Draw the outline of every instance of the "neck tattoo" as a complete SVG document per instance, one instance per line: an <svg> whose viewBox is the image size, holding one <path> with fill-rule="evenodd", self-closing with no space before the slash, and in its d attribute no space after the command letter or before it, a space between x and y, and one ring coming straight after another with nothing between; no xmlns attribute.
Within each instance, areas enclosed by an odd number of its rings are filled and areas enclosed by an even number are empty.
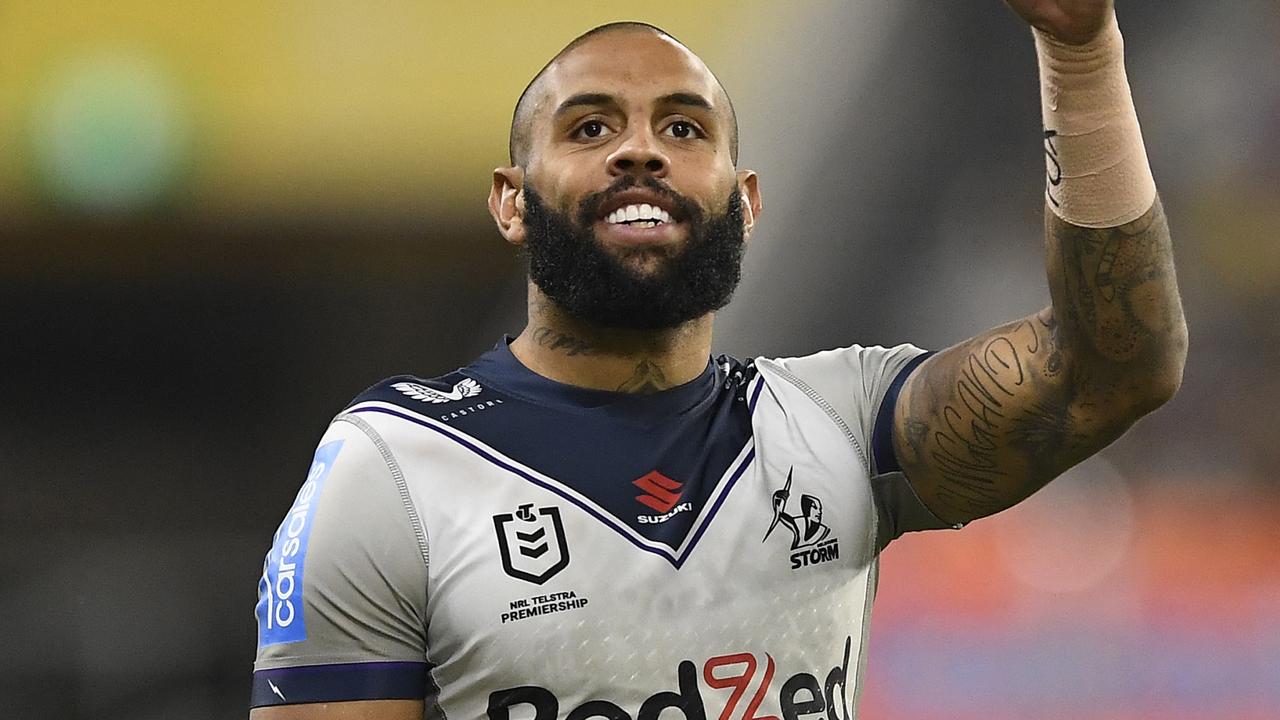
<svg viewBox="0 0 1280 720"><path fill-rule="evenodd" d="M555 352L561 352L569 356L593 355L597 351L586 340L543 326L534 330L532 338L539 346Z"/></svg>
<svg viewBox="0 0 1280 720"><path fill-rule="evenodd" d="M667 389L671 386L660 367L656 364L648 360L642 360L637 365L631 377L616 389L620 392L638 394L650 394Z"/></svg>

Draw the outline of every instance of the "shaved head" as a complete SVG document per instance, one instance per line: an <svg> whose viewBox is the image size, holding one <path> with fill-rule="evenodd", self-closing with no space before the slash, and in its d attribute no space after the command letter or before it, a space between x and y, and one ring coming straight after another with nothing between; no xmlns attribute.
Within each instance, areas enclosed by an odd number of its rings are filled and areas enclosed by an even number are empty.
<svg viewBox="0 0 1280 720"><path fill-rule="evenodd" d="M531 130L535 113L544 94L543 80L560 60L588 41L601 35L624 32L649 33L665 38L688 50L686 46L669 33L653 25L635 21L625 21L605 24L591 29L574 39L553 57L534 77L523 91L514 109L509 137L509 161L512 166L526 167L532 147ZM736 166L738 153L738 129L736 115L732 102L719 79L712 73L727 108L730 124L730 153L732 161Z"/></svg>

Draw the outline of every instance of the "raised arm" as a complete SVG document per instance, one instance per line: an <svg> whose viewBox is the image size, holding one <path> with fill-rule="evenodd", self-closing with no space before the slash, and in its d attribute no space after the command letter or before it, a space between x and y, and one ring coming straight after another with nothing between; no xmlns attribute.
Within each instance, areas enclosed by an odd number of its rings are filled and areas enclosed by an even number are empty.
<svg viewBox="0 0 1280 720"><path fill-rule="evenodd" d="M1040 58L1046 158L1046 257L1051 303L1048 308L978 336L929 358L906 380L895 409L894 446L900 463L918 497L945 522L961 523L996 513L1026 498L1062 472L1115 440L1139 418L1169 400L1180 385L1188 340L1174 272L1169 229L1151 177L1123 69L1121 41L1110 2L1082 0L1008 0L1011 7L1034 26Z"/></svg>

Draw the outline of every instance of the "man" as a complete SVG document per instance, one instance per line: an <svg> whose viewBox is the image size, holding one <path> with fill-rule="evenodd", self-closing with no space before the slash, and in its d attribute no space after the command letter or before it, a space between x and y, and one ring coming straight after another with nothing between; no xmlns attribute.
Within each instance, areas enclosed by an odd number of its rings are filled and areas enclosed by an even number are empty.
<svg viewBox="0 0 1280 720"><path fill-rule="evenodd" d="M736 169L736 121L727 94L701 60L663 31L634 22L601 27L572 42L537 75L515 107L510 166L495 171L489 206L501 234L530 257L529 322L523 332L458 371L435 379L395 377L366 391L333 421L266 560L258 604L259 646L253 689L254 718L626 718L852 718L856 713L879 552L902 532L960 526L1009 507L1109 442L1176 392L1187 345L1166 226L1147 164L1123 69L1121 41L1110 2L1009 0L1033 27L1040 57L1047 165L1046 234L1052 306L933 355L912 347L849 347L800 358L709 361L713 315L736 286L742 248L763 208L755 173Z"/></svg>

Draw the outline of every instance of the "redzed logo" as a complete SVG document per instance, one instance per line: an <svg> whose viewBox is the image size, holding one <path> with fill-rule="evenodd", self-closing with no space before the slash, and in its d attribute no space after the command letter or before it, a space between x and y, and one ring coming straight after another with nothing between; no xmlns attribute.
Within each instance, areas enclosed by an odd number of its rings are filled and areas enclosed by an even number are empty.
<svg viewBox="0 0 1280 720"><path fill-rule="evenodd" d="M856 688L849 688L851 637L847 636L841 660L826 673L799 672L780 682L775 680L777 666L774 657L743 652L711 657L702 663L701 674L693 660L681 660L677 666L677 690L657 692L641 700L639 706L630 711L613 701L597 697L562 713L560 698L548 688L536 685L525 685L492 692L488 698L487 720L512 720L512 716L542 720L584 720L597 717L609 720L767 720L853 720L848 696L856 694ZM777 704L779 715L759 714L767 700ZM701 687L704 683L709 690L706 700ZM519 712L513 713L511 708L524 705Z"/></svg>
<svg viewBox="0 0 1280 720"><path fill-rule="evenodd" d="M682 484L654 470L632 482L646 494L635 496L637 501L660 513L667 513L680 501Z"/></svg>

